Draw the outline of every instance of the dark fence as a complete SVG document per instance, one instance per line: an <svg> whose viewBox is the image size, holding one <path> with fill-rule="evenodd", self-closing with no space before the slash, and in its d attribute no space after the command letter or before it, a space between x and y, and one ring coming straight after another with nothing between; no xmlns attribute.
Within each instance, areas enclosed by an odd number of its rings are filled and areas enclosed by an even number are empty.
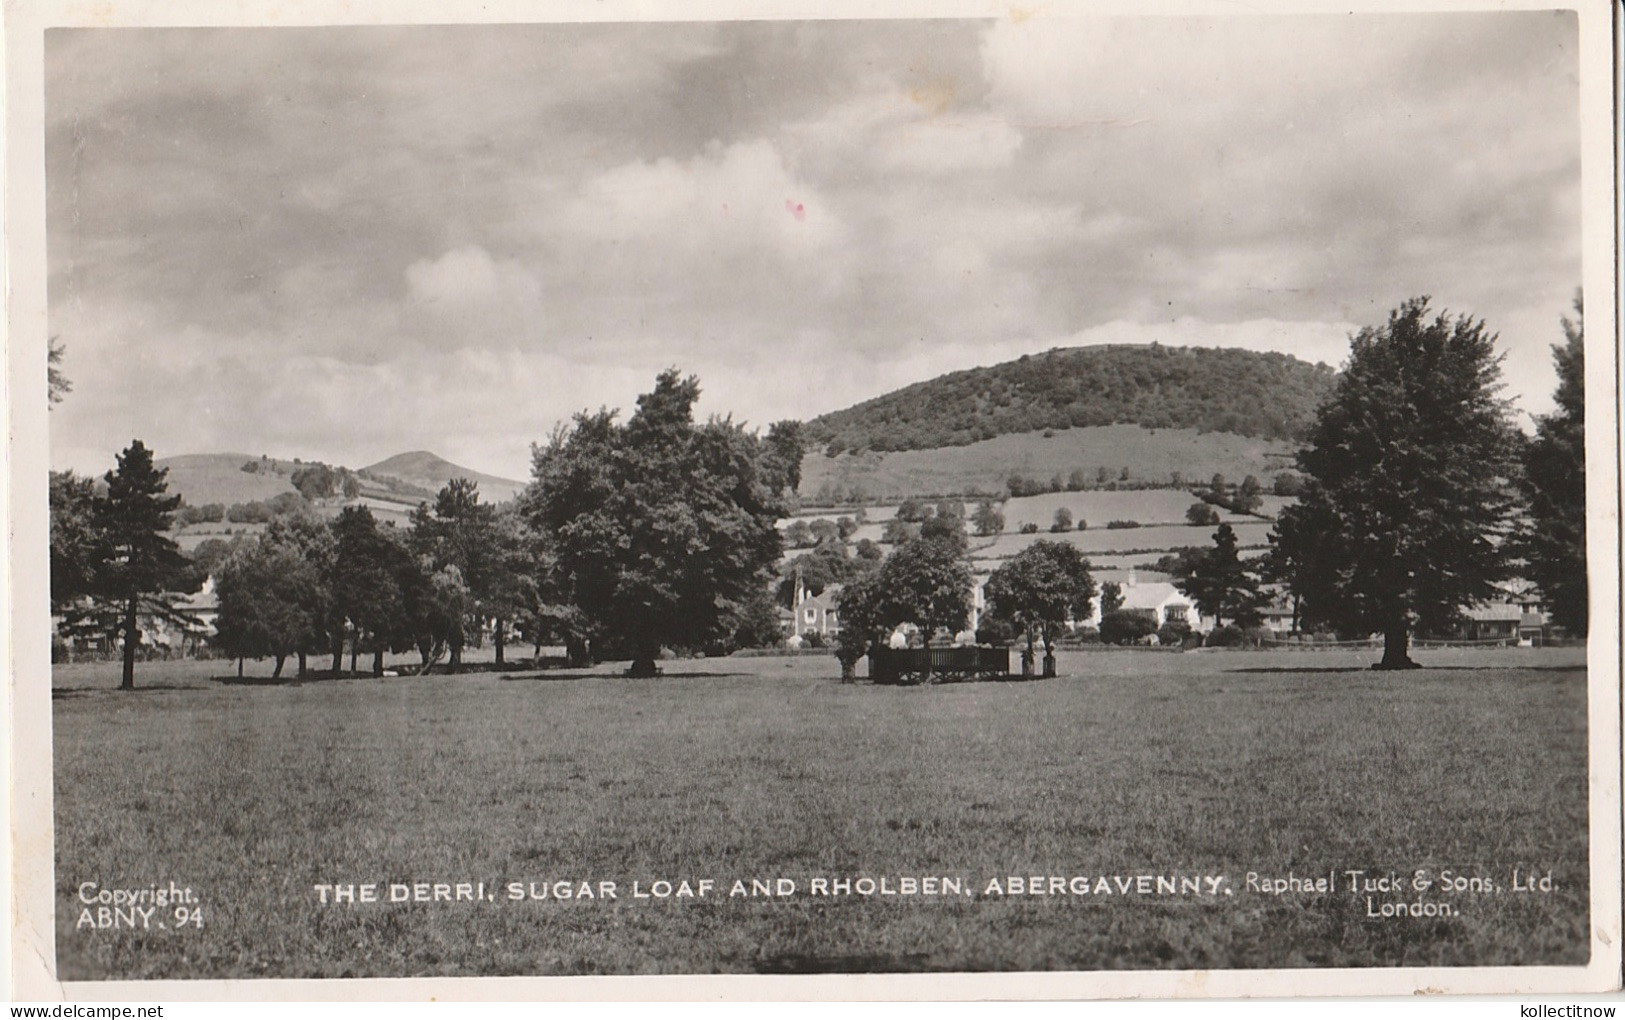
<svg viewBox="0 0 1625 1020"><path fill-rule="evenodd" d="M1003 677L1009 675L1010 651L1008 647L950 646L938 648L903 649L873 648L868 652L870 677L873 682L883 684L915 684L929 682L950 682L992 677Z"/></svg>

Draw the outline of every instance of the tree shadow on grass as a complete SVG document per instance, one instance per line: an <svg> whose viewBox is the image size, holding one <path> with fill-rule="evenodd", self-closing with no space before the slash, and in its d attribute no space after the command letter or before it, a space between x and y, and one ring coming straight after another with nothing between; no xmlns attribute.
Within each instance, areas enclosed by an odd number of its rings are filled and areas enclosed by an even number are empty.
<svg viewBox="0 0 1625 1020"><path fill-rule="evenodd" d="M1510 671L1529 672L1584 673L1588 667L1584 664L1550 665L1533 666L1512 664L1463 665L1429 665L1424 663L1418 669L1385 671L1369 666L1315 667L1243 667L1223 671L1228 673L1245 674L1331 674L1344 673L1369 674L1391 672L1398 674L1407 674L1419 672L1470 672L1474 673Z"/></svg>
<svg viewBox="0 0 1625 1020"><path fill-rule="evenodd" d="M95 695L129 695L147 692L184 691L199 691L207 689L203 684L138 684L134 689L125 689L117 687L52 688L51 695L53 700L64 700Z"/></svg>
<svg viewBox="0 0 1625 1020"><path fill-rule="evenodd" d="M309 683L323 682L320 678L289 676L278 677L256 676L237 676L233 674L214 676L210 678L213 682L229 686L301 686ZM324 678L329 681L335 678Z"/></svg>
<svg viewBox="0 0 1625 1020"><path fill-rule="evenodd" d="M1371 672L1370 667L1362 666L1348 666L1344 667L1243 667L1222 671L1227 673L1246 674L1313 674L1366 673Z"/></svg>
<svg viewBox="0 0 1625 1020"><path fill-rule="evenodd" d="M632 680L652 684L693 679L715 679L750 676L744 672L687 672L665 673L659 676L635 678L629 676L623 671L610 672L544 671L539 673L505 674L498 678L505 682L540 682L591 680L615 681L620 680Z"/></svg>

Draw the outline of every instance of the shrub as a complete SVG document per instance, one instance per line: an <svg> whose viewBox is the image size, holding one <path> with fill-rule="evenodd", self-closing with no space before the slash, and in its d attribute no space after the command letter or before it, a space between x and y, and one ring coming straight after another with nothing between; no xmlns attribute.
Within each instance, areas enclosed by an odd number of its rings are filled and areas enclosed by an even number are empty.
<svg viewBox="0 0 1625 1020"><path fill-rule="evenodd" d="M1205 644L1210 647L1235 647L1247 643L1247 634L1240 628L1231 623L1215 629L1206 636Z"/></svg>
<svg viewBox="0 0 1625 1020"><path fill-rule="evenodd" d="M1108 522L1106 526L1108 530L1116 530L1138 528L1142 526L1140 522L1132 520L1114 520Z"/></svg>
<svg viewBox="0 0 1625 1020"><path fill-rule="evenodd" d="M1086 531L1088 528L1088 523L1086 519L1080 517L1077 520L1075 526L1075 530L1080 531Z"/></svg>
<svg viewBox="0 0 1625 1020"><path fill-rule="evenodd" d="M1219 523L1220 516L1216 508L1205 502L1196 502L1189 507L1186 513L1186 519L1189 524L1197 526L1215 525Z"/></svg>
<svg viewBox="0 0 1625 1020"><path fill-rule="evenodd" d="M1017 636L1014 627L1006 620L994 618L985 620L975 633L975 639L978 644L1001 646L1007 646L1013 643Z"/></svg>
<svg viewBox="0 0 1625 1020"><path fill-rule="evenodd" d="M1179 622L1168 622L1158 629L1157 634L1159 643L1167 646L1182 645L1188 640L1191 634L1191 629L1188 624Z"/></svg>
<svg viewBox="0 0 1625 1020"><path fill-rule="evenodd" d="M1133 643L1153 633L1156 629L1151 619L1145 615L1140 613L1119 610L1107 614L1103 617L1099 630L1100 639L1105 643L1121 645Z"/></svg>
<svg viewBox="0 0 1625 1020"><path fill-rule="evenodd" d="M1029 522L1021 526L1019 530L1020 534L1036 534L1039 530L1037 524Z"/></svg>
<svg viewBox="0 0 1625 1020"><path fill-rule="evenodd" d="M1079 628L1075 631L1073 636L1076 641L1083 644L1098 644L1101 640L1100 631L1091 626L1084 626Z"/></svg>

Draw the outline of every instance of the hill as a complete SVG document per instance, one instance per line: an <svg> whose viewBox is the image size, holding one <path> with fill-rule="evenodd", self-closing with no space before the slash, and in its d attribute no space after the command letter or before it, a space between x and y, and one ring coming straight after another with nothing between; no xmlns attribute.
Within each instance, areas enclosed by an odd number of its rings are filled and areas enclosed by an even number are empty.
<svg viewBox="0 0 1625 1020"><path fill-rule="evenodd" d="M290 476L301 464L238 453L183 455L155 460L155 465L168 471L168 492L180 494L188 506L201 506L212 503L227 505L267 500L283 493L296 491ZM244 471L245 465L254 465L254 471Z"/></svg>
<svg viewBox="0 0 1625 1020"><path fill-rule="evenodd" d="M495 503L509 500L525 487L525 483L490 475L464 468L427 451L414 451L396 455L361 469L362 475L396 479L431 492L437 492L453 478L466 478L478 484L482 501Z"/></svg>
<svg viewBox="0 0 1625 1020"><path fill-rule="evenodd" d="M1149 430L1178 429L1284 442L1300 438L1335 381L1334 370L1283 354L1229 349L1170 347L1153 344L1057 349L988 367L950 373L808 421L803 434L830 457L844 452L929 450L970 445L1013 434L1134 424Z"/></svg>
<svg viewBox="0 0 1625 1020"><path fill-rule="evenodd" d="M234 504L267 501L285 493L297 492L292 478L300 469L315 466L316 462L236 453L184 454L155 461L158 467L168 469L168 492L181 494L187 506L199 507L216 503L229 507ZM452 477L467 477L479 482L482 499L494 503L511 498L523 484L465 469L431 453L416 452L395 456L356 472L361 497L378 510L396 506L411 507L424 500L432 500L436 492Z"/></svg>

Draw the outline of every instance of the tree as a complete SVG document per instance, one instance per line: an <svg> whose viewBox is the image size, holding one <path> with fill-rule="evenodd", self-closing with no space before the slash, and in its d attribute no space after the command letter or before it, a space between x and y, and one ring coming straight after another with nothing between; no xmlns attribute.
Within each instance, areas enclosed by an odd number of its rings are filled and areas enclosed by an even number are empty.
<svg viewBox="0 0 1625 1020"><path fill-rule="evenodd" d="M1250 513L1256 510L1262 503L1263 486L1255 475L1247 475L1237 490L1232 506L1237 512Z"/></svg>
<svg viewBox="0 0 1625 1020"><path fill-rule="evenodd" d="M882 564L874 582L882 593L877 611L877 623L890 630L904 623L917 626L927 649L935 632L942 628L953 634L965 628L970 615L973 581L959 547L948 541L920 539L899 547Z"/></svg>
<svg viewBox="0 0 1625 1020"><path fill-rule="evenodd" d="M899 517L895 517L886 521L882 528L881 543L899 546L906 544L919 536L921 525L904 520Z"/></svg>
<svg viewBox="0 0 1625 1020"><path fill-rule="evenodd" d="M1059 533L1072 530L1073 516L1069 508L1061 507L1056 509L1050 529L1051 533Z"/></svg>
<svg viewBox="0 0 1625 1020"><path fill-rule="evenodd" d="M770 425L761 456L760 471L764 485L770 490L788 495L798 490L801 479L801 466L805 450L805 442L802 434L801 423L793 420L783 420Z"/></svg>
<svg viewBox="0 0 1625 1020"><path fill-rule="evenodd" d="M962 516L944 516L939 514L928 519L919 526L919 538L927 540L943 541L953 545L962 552L968 547L968 539L965 529L965 522Z"/></svg>
<svg viewBox="0 0 1625 1020"><path fill-rule="evenodd" d="M792 521L786 526L783 537L785 545L792 549L811 548L815 543L815 538L809 524L805 520L797 519Z"/></svg>
<svg viewBox="0 0 1625 1020"><path fill-rule="evenodd" d="M301 573L300 583L284 588L301 608L309 626L308 633L292 648L298 659L298 675L303 678L308 672L308 656L330 648L335 636L329 631L333 599L330 577L337 550L336 536L327 522L308 512L300 512L271 520L258 540L262 547L295 556L308 567L308 573ZM342 624L338 627L337 640L342 641L344 634ZM234 539L233 549L247 542Z"/></svg>
<svg viewBox="0 0 1625 1020"><path fill-rule="evenodd" d="M137 439L117 457L117 468L105 475L107 494L96 502L101 555L94 587L98 596L120 609L119 631L123 646L122 690L134 689L134 664L141 637L137 619L146 599L150 612L173 612L172 604L162 597L188 574L189 563L166 533L181 497L167 495L167 469L155 468L151 452Z"/></svg>
<svg viewBox="0 0 1625 1020"><path fill-rule="evenodd" d="M921 523L931 516L933 512L931 505L922 500L910 497L903 500L896 509L895 520L911 523Z"/></svg>
<svg viewBox="0 0 1625 1020"><path fill-rule="evenodd" d="M48 407L61 402L72 389L72 385L60 367L65 353L65 348L55 336L48 341L47 361Z"/></svg>
<svg viewBox="0 0 1625 1020"><path fill-rule="evenodd" d="M497 617L498 663L502 661L500 648L510 608L504 594L512 579L503 575L512 564L512 549L504 550L499 539L495 507L481 503L476 481L460 477L451 479L438 493L432 510L423 504L412 515L409 542L427 577L436 578L449 568L457 578L455 586L443 577L438 581L442 604L460 606L463 612L456 632L439 635L450 650L449 668L455 673L461 666L461 657L469 632L479 635L490 617ZM425 618L438 621L444 617L437 609ZM519 536L509 534L509 542L519 540Z"/></svg>
<svg viewBox="0 0 1625 1020"><path fill-rule="evenodd" d="M1004 516L991 500L982 500L971 518L972 523L978 536L986 537L999 535L1003 532L1005 521Z"/></svg>
<svg viewBox="0 0 1625 1020"><path fill-rule="evenodd" d="M1588 629L1588 608L1586 551L1585 418L1583 306L1578 294L1574 301L1575 320L1562 319L1566 342L1552 347L1558 378L1555 413L1537 420L1535 435L1524 453L1524 492L1528 506L1528 524L1521 530L1518 551L1526 561L1524 569L1541 593L1554 622L1575 636L1584 636Z"/></svg>
<svg viewBox="0 0 1625 1020"><path fill-rule="evenodd" d="M96 593L97 570L103 551L94 479L67 472L53 472L49 476L50 543L51 564L50 595L52 606L60 609Z"/></svg>
<svg viewBox="0 0 1625 1020"><path fill-rule="evenodd" d="M1506 541L1510 531L1520 442L1506 401L1499 397L1500 361L1493 336L1469 317L1429 316L1427 298L1414 298L1391 313L1385 326L1365 328L1351 339L1351 355L1333 393L1322 406L1297 463L1310 482L1300 502L1281 515L1295 520L1296 540L1311 547L1318 569L1305 578L1305 622L1325 622L1341 633L1383 633L1385 648L1379 669L1414 667L1407 651L1412 628L1443 629L1458 622L1462 607L1487 601L1508 573Z"/></svg>
<svg viewBox="0 0 1625 1020"><path fill-rule="evenodd" d="M1120 609L1124 601L1124 597L1121 584L1117 582L1106 582L1101 589L1101 611L1103 617Z"/></svg>
<svg viewBox="0 0 1625 1020"><path fill-rule="evenodd" d="M1030 674L1033 666L1035 636L1041 636L1046 648L1045 675L1054 674L1054 641L1068 621L1088 617L1096 592L1089 562L1077 548L1070 543L1041 540L1023 550L992 573L985 587L990 612L997 618L1008 620L1026 634L1027 646L1023 655L1024 673Z"/></svg>
<svg viewBox="0 0 1625 1020"><path fill-rule="evenodd" d="M1194 526L1200 526L1215 525L1219 523L1220 516L1216 508L1205 502L1199 501L1190 505L1186 513L1187 523Z"/></svg>
<svg viewBox="0 0 1625 1020"><path fill-rule="evenodd" d="M360 650L374 653L374 675L381 675L383 652L408 648L416 641L401 580L410 579L417 566L409 552L380 529L370 510L364 506L345 507L332 524L336 544L329 584L332 598L328 631L334 656L333 670L336 675L340 671L343 639L347 631L351 640L352 672Z"/></svg>
<svg viewBox="0 0 1625 1020"><path fill-rule="evenodd" d="M274 658L273 678L280 677L287 657L307 650L320 626L322 604L313 594L321 585L317 569L292 544L261 540L238 547L216 568L215 589L218 599L217 638L222 648L239 661L239 676L243 658L269 656Z"/></svg>
<svg viewBox="0 0 1625 1020"><path fill-rule="evenodd" d="M878 570L857 576L842 588L837 599L837 605L841 626L837 636L836 655L842 669L842 679L847 682L854 678L856 664L881 637L883 626L881 621L884 592Z"/></svg>
<svg viewBox="0 0 1625 1020"><path fill-rule="evenodd" d="M318 463L295 469L290 476L290 481L303 497L312 501L334 495L338 488L339 478L328 465Z"/></svg>
<svg viewBox="0 0 1625 1020"><path fill-rule="evenodd" d="M1175 585L1194 601L1199 609L1220 624L1227 618L1241 626L1256 626L1261 620L1260 610L1269 598L1261 593L1259 578L1240 561L1236 535L1229 524L1220 524L1213 536L1214 545L1189 559L1185 570L1175 576Z"/></svg>
<svg viewBox="0 0 1625 1020"><path fill-rule="evenodd" d="M656 676L655 660L662 646L702 648L725 635L738 612L768 586L783 545L775 522L787 512L788 481L770 444L723 418L696 425L691 412L700 392L697 378L664 371L623 427L610 411L582 415L533 453L533 481L525 512L533 528L551 537L570 602L580 609L594 636L632 651L632 676Z"/></svg>

